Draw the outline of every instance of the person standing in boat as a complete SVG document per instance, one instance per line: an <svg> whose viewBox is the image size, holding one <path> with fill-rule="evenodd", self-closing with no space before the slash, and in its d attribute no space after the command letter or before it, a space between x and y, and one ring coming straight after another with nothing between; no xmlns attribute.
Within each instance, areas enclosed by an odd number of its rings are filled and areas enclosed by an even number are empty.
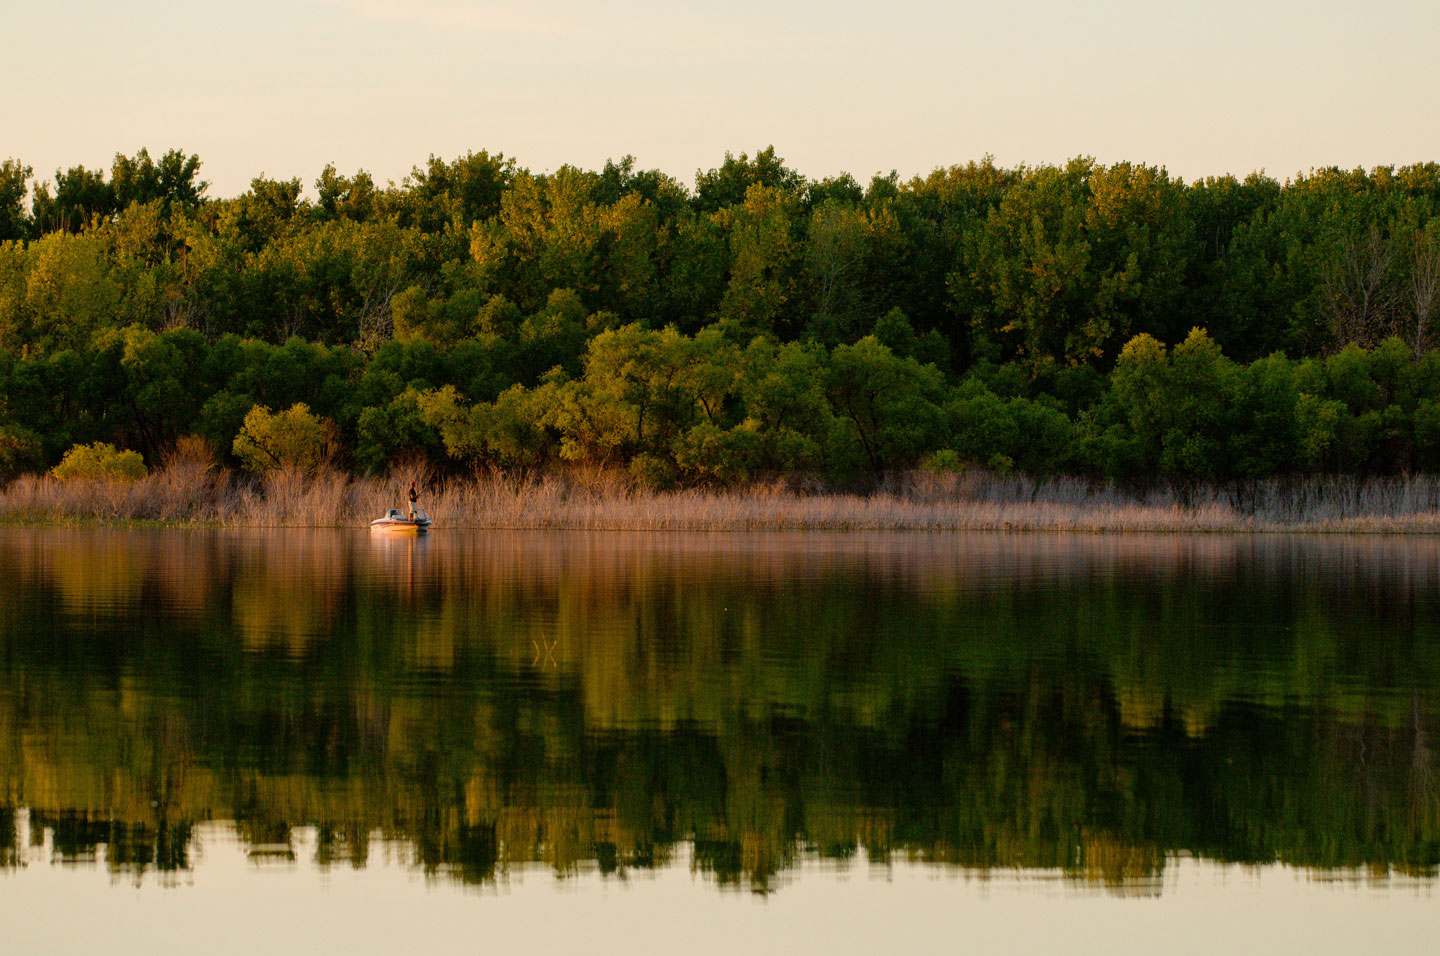
<svg viewBox="0 0 1440 956"><path fill-rule="evenodd" d="M410 503L409 516L412 521L416 518L416 510L418 495L414 480L409 486L408 497Z"/></svg>

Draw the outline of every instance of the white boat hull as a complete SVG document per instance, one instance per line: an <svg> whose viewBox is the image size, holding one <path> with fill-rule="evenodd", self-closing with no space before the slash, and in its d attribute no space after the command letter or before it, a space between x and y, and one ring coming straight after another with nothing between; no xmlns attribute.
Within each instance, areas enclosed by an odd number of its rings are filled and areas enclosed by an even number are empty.
<svg viewBox="0 0 1440 956"><path fill-rule="evenodd" d="M377 519L370 524L371 531L402 533L423 533L428 531L430 521L421 522L404 519L397 520L391 519Z"/></svg>
<svg viewBox="0 0 1440 956"><path fill-rule="evenodd" d="M432 522L423 511L419 511L414 518L405 517L392 508L386 515L371 522L369 527L372 531L381 532L406 533L423 533L428 530Z"/></svg>

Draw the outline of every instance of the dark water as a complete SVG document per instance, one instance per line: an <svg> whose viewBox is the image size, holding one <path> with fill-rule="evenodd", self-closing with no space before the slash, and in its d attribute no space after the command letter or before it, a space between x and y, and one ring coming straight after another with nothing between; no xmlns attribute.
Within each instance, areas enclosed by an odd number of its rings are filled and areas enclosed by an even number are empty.
<svg viewBox="0 0 1440 956"><path fill-rule="evenodd" d="M230 900L284 880L271 907L296 906L294 933L343 899L363 924L368 892L428 910L484 900L486 919L536 921L512 932L561 952L588 949L550 925L547 899L590 914L592 928L653 896L702 913L718 899L762 901L762 938L784 939L779 913L822 922L865 907L896 911L938 892L933 910L908 917L918 947L981 888L980 920L1009 915L995 888L1025 885L1012 920L1047 919L1078 899L1170 901L1198 920L1255 892L1268 912L1407 902L1403 915L1383 908L1363 940L1387 928L1392 952L1411 941L1407 918L1433 926L1440 849L1440 541L1401 538L923 535L859 536L685 536L439 533L417 541L346 533L2 529L0 537L0 892L0 908L111 906L121 922L148 906L162 910L209 886ZM716 933L750 908L712 917Z"/></svg>

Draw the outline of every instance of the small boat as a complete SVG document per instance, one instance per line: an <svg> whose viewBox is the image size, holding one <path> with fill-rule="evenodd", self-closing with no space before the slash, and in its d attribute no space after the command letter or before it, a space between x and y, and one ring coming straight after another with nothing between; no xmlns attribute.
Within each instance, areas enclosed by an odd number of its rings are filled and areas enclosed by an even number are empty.
<svg viewBox="0 0 1440 956"><path fill-rule="evenodd" d="M369 526L372 531L381 531L405 533L425 533L432 523L423 510L417 509L413 512L414 518L405 517L398 509L389 509L384 516L371 522Z"/></svg>

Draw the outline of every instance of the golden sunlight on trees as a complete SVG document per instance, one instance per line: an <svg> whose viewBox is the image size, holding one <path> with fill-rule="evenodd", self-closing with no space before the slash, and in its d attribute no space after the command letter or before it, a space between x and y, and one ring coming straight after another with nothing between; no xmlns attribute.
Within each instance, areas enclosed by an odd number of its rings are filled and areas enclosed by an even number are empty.
<svg viewBox="0 0 1440 956"><path fill-rule="evenodd" d="M107 441L157 462L180 435L199 434L221 452L221 466L310 469L322 458L351 473L385 474L402 462L424 462L447 478L477 469L627 469L646 484L717 485L776 479L870 488L923 461L1126 483L1129 487L1329 475L1396 476L1440 468L1440 355L1433 316L1440 300L1440 164L1313 171L1282 183L1258 174L1185 183L1158 166L1080 157L1064 164L1002 169L989 158L902 182L898 176L805 178L769 148L727 156L688 185L626 157L595 172L570 165L538 173L488 151L420 164L398 185L326 167L310 200L300 180L256 177L239 197L208 198L197 158L177 150L118 157L108 171L73 167L39 186L19 158L0 163L0 469L7 476L55 466L69 447ZM252 410L302 406L323 426L302 451L245 429Z"/></svg>
<svg viewBox="0 0 1440 956"><path fill-rule="evenodd" d="M273 414L267 406L256 405L246 414L243 425L234 442L234 453L248 469L261 472L290 469L312 471L329 461L330 455L324 424L304 403L298 403L284 411Z"/></svg>
<svg viewBox="0 0 1440 956"><path fill-rule="evenodd" d="M96 480L133 481L145 476L147 470L139 453L132 451L123 451L108 443L97 442L89 445L78 445L71 448L52 472L56 478L63 480Z"/></svg>

